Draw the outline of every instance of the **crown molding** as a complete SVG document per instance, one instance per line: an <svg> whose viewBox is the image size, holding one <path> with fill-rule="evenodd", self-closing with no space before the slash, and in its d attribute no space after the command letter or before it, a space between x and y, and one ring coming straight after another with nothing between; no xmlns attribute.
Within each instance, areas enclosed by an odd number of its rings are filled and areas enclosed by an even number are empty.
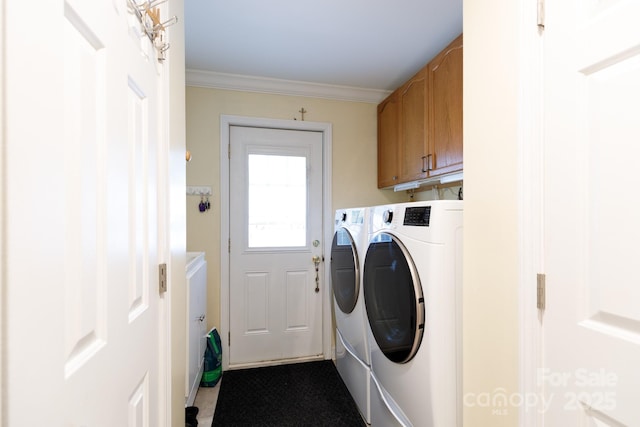
<svg viewBox="0 0 640 427"><path fill-rule="evenodd" d="M190 86L274 94L330 99L378 104L388 96L391 91L322 84L298 81L230 74L199 70L186 69L186 85Z"/></svg>

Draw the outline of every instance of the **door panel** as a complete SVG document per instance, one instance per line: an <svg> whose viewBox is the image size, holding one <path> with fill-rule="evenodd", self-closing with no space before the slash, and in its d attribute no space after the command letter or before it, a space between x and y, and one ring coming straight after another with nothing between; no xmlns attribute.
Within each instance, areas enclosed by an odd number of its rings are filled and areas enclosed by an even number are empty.
<svg viewBox="0 0 640 427"><path fill-rule="evenodd" d="M311 257L322 255L322 134L318 132L296 131L232 126L230 130L231 151L230 168L230 314L230 364L262 363L266 361L315 356L322 353L322 294L316 291L316 271ZM322 282L321 268L318 274L319 286Z"/></svg>
<svg viewBox="0 0 640 427"><path fill-rule="evenodd" d="M65 242L64 258L65 332L65 378L71 376L106 345L107 340L106 295L105 231L106 225L96 214L105 210L105 199L97 197L96 190L106 181L105 166L105 139L103 121L105 97L106 69L104 42L91 32L88 25L68 4L64 11L63 29L64 35L63 47L65 70L63 83L65 92L64 105L64 134L62 139L65 153L76 153L78 161L67 161L64 168L67 192L65 203L65 229L71 231Z"/></svg>
<svg viewBox="0 0 640 427"><path fill-rule="evenodd" d="M634 1L566 2L548 3L545 31L545 245L545 268L547 276L547 306L543 319L545 348L540 379L551 404L545 414L545 425L615 426L636 424L640 417L637 396L640 380L637 362L640 358L640 317L637 306L640 295L640 275L637 271L637 242L640 237L640 206L625 190L640 186L634 163L640 153L637 142L640 138L640 39L635 17L640 16L640 5Z"/></svg>
<svg viewBox="0 0 640 427"><path fill-rule="evenodd" d="M158 278L158 230L166 228L158 221L158 155L162 135L161 123L162 68L149 53L154 51L149 40L135 35L134 21L128 19L127 2L98 1L33 2L5 1L7 13L7 95L8 125L7 175L12 184L8 187L7 224L8 306L7 380L9 425L23 425L37 401L47 424L59 426L162 426L161 408L160 349ZM37 29L47 28L46 37Z"/></svg>
<svg viewBox="0 0 640 427"><path fill-rule="evenodd" d="M305 329L310 327L310 325L307 308L305 304L298 304L298 302L305 300L305 296L307 292L307 284L314 282L307 270L301 271L289 271L285 272L285 310L286 316L285 331L294 331L298 329Z"/></svg>

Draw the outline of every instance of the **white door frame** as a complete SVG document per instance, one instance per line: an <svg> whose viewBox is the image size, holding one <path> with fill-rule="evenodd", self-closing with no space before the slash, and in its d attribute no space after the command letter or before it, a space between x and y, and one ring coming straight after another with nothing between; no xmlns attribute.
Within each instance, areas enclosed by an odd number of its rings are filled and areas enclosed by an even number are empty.
<svg viewBox="0 0 640 427"><path fill-rule="evenodd" d="M331 294L328 284L329 271L330 247L329 243L332 239L332 205L331 201L332 175L332 127L331 123L310 122L291 120L273 119L226 115L221 115L220 122L220 231L220 327L222 346L223 371L229 368L229 297L230 275L229 269L230 255L228 249L230 220L229 216L230 196L229 164L228 149L230 142L230 126L245 126L291 130L301 130L322 132L323 138L323 194L322 198L323 208L322 216L323 234L323 255L325 259L323 265L324 281L321 285L322 293L322 339L323 354L325 359L330 359L333 355L331 340L332 325L331 320Z"/></svg>
<svg viewBox="0 0 640 427"><path fill-rule="evenodd" d="M527 397L542 396L544 391L537 377L538 371L542 366L542 312L537 309L537 273L544 273L543 243L543 217L544 213L543 196L544 162L543 103L543 29L537 28L537 11L535 3L520 1L521 20L519 34L521 48L519 58L514 58L520 71L519 130L518 146L520 162L519 167L519 236L520 248L519 309L520 316L519 339L519 395L528 403ZM519 427L544 426L544 414L538 411L539 407L528 408L523 404L519 409Z"/></svg>
<svg viewBox="0 0 640 427"><path fill-rule="evenodd" d="M4 12L5 8L5 0L0 0L0 22L3 26L0 30L0 45L3 46L3 51L0 55L0 82L4 82L0 86L0 129L6 129L5 116L5 99L4 86L5 78L4 74L5 64L5 29L6 29ZM5 133L3 130L0 134L0 147L4 147L0 152L0 192L3 196L0 199L0 243L5 241L4 229L5 219L5 201L6 187L4 167L5 163L4 153L5 141ZM0 319L5 319L5 305L4 296L7 285L5 282L5 260L3 255L0 259ZM5 366L4 351L0 351L0 383L3 394L5 391L5 379L3 376L8 366ZM3 401L0 405L0 426L4 421L4 411L5 405ZM0 343L6 343L5 326L0 329ZM4 243L3 244L0 250L4 251Z"/></svg>

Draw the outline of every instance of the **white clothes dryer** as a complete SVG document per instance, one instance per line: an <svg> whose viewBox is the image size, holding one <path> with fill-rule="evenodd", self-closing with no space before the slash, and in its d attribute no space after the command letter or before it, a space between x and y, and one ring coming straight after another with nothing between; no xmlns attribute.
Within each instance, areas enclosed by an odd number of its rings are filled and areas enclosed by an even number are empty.
<svg viewBox="0 0 640 427"><path fill-rule="evenodd" d="M409 426L461 427L461 311L463 202L443 200L371 207L369 234L370 240L364 263L363 286L371 353L371 427Z"/></svg>
<svg viewBox="0 0 640 427"><path fill-rule="evenodd" d="M368 242L367 225L368 208L338 209L335 215L335 228L331 251L331 279L334 298L334 309L336 324L336 367L357 405L364 420L370 424L370 349L369 351L362 287L362 269Z"/></svg>

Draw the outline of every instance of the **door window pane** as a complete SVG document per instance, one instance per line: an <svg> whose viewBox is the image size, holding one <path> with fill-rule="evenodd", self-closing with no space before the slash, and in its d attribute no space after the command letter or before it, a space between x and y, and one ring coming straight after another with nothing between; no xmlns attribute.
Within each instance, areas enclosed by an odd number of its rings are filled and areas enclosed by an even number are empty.
<svg viewBox="0 0 640 427"><path fill-rule="evenodd" d="M306 157L274 155L250 154L248 160L249 193L248 202L248 247L253 248L276 247L299 247L306 246L307 192L307 176Z"/></svg>

